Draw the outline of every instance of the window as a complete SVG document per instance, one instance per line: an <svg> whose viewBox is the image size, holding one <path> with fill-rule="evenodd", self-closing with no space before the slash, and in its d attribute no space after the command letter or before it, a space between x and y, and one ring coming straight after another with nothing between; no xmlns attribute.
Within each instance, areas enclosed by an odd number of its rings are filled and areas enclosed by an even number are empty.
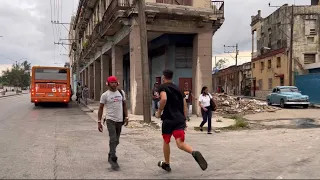
<svg viewBox="0 0 320 180"><path fill-rule="evenodd" d="M310 64L315 63L316 58L316 54L304 54L304 64Z"/></svg>
<svg viewBox="0 0 320 180"><path fill-rule="evenodd" d="M261 62L260 65L260 69L263 70L264 68L264 62Z"/></svg>
<svg viewBox="0 0 320 180"><path fill-rule="evenodd" d="M67 80L67 69L58 69L40 68L36 68L35 71L35 80Z"/></svg>
<svg viewBox="0 0 320 180"><path fill-rule="evenodd" d="M268 85L269 89L272 89L273 85L272 87L272 78L269 78L268 81Z"/></svg>
<svg viewBox="0 0 320 180"><path fill-rule="evenodd" d="M252 68L254 69L255 68L255 64L254 62L252 66L254 66Z"/></svg>
<svg viewBox="0 0 320 180"><path fill-rule="evenodd" d="M314 37L307 37L307 43L314 43Z"/></svg>
<svg viewBox="0 0 320 180"><path fill-rule="evenodd" d="M263 89L262 84L262 79L259 79L258 82L259 90L262 90Z"/></svg>
<svg viewBox="0 0 320 180"><path fill-rule="evenodd" d="M175 64L176 68L192 68L193 51L193 47L181 46L176 46L176 50L175 51L176 55Z"/></svg>
<svg viewBox="0 0 320 180"><path fill-rule="evenodd" d="M277 68L281 67L281 57L277 57Z"/></svg>
<svg viewBox="0 0 320 180"><path fill-rule="evenodd" d="M171 4L175 5L179 5L192 6L193 2L192 4L192 0L156 0L157 3Z"/></svg>
<svg viewBox="0 0 320 180"><path fill-rule="evenodd" d="M306 20L305 21L305 35L317 35L316 28L316 20L314 19L308 19Z"/></svg>
<svg viewBox="0 0 320 180"><path fill-rule="evenodd" d="M268 60L268 69L271 69L271 60Z"/></svg>
<svg viewBox="0 0 320 180"><path fill-rule="evenodd" d="M277 89L275 87L272 92L275 93L277 92Z"/></svg>

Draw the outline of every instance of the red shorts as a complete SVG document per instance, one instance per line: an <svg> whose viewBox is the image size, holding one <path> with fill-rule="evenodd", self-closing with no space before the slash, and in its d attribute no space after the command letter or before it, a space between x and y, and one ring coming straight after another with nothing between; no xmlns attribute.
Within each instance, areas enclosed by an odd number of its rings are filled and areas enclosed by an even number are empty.
<svg viewBox="0 0 320 180"><path fill-rule="evenodd" d="M175 130L174 129L173 134L162 134L164 140L168 145L170 142L171 136L173 135L175 139L181 139L183 142L185 139L185 131L183 130Z"/></svg>
<svg viewBox="0 0 320 180"><path fill-rule="evenodd" d="M185 139L185 133L184 128L185 130L186 126L185 122L177 122L179 123L168 121L164 121L162 124L162 135L164 140L168 145L170 142L171 136L173 135L175 139L181 139L183 142Z"/></svg>

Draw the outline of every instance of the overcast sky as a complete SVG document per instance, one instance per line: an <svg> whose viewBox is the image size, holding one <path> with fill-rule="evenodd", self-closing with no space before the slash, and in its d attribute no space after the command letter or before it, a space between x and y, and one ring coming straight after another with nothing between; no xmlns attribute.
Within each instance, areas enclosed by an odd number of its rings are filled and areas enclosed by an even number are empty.
<svg viewBox="0 0 320 180"><path fill-rule="evenodd" d="M51 24L51 20L65 23L69 23L71 16L77 9L78 0L0 0L0 37L0 53L0 71L10 66L14 61L18 61L25 57L34 65L51 65L60 66L69 60L67 56L59 55L69 53L60 45L54 45L54 42L58 42L60 38L67 38L67 30L61 25L55 25ZM250 61L251 45L251 34L250 27L251 15L256 15L258 10L261 9L263 17L267 16L276 9L268 7L269 2L274 5L281 5L286 3L291 4L294 0L225 0L225 21L223 25L213 37L214 41L214 56L218 56L217 59L225 57L229 59L229 65L234 64L232 57L235 54L223 54L224 50L223 45L234 45L238 42L240 52L239 59L240 63ZM310 4L311 0L295 0L296 4ZM70 26L64 25L68 28ZM227 50L232 51L232 49Z"/></svg>

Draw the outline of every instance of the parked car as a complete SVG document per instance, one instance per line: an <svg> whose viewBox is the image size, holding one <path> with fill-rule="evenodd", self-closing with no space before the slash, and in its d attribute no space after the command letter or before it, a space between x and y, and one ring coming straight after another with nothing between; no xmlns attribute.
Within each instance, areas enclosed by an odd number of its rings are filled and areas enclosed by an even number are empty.
<svg viewBox="0 0 320 180"><path fill-rule="evenodd" d="M308 95L302 95L298 88L294 86L278 86L274 88L270 94L268 94L266 98L268 105L277 104L281 104L279 105L283 108L289 106L301 106L305 108L308 108L309 104L310 104Z"/></svg>

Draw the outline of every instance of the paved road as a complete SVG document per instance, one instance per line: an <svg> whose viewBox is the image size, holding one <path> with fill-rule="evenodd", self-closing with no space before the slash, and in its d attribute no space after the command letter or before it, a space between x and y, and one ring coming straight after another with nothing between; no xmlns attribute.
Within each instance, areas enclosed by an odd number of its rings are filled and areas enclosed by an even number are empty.
<svg viewBox="0 0 320 180"><path fill-rule="evenodd" d="M187 142L201 150L209 163L208 171L203 172L189 155L179 151L176 147L172 147L172 173L168 174L159 169L156 165L157 161L162 159L161 137L159 131L154 131L147 127L132 129L124 129L118 153L121 172L110 171L107 161L108 142L107 133L97 133L96 124L91 117L93 114L86 114L73 103L69 108L59 107L34 107L29 100L29 95L1 98L0 103L0 165L0 178L54 178L58 179L67 178L80 178L84 179L103 178L113 178L117 179L130 178L155 178L159 179L170 178L270 178L320 178L319 164L320 158L319 154L320 148L319 140L320 134L319 129L294 130L281 129L258 131L224 132L219 134L209 135L191 131L187 131Z"/></svg>

